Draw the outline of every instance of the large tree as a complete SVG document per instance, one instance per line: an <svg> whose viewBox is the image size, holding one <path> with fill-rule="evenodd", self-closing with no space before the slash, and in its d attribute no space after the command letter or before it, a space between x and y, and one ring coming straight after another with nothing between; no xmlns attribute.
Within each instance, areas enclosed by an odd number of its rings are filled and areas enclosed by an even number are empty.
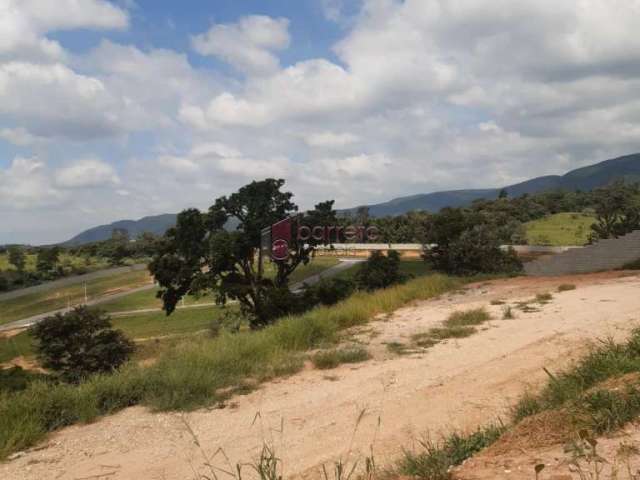
<svg viewBox="0 0 640 480"><path fill-rule="evenodd" d="M169 314L173 312L178 301L186 295L194 295L212 292L218 304L225 304L229 300L237 300L242 310L249 318L252 328L262 327L278 316L287 312L287 307L291 300L288 288L288 278L299 265L308 262L314 247L308 243L296 242L295 235L290 246L290 255L286 261L276 262L276 275L265 275L259 266L261 235L262 229L297 213L298 208L292 201L293 193L281 191L285 182L281 179L268 179L261 181L255 181L231 195L218 198L205 214L194 208L186 210L178 215L176 226L168 231L159 244L157 253L148 267L161 287L158 295L163 301L165 311ZM307 216L327 224L336 218L331 202L325 202Z"/></svg>

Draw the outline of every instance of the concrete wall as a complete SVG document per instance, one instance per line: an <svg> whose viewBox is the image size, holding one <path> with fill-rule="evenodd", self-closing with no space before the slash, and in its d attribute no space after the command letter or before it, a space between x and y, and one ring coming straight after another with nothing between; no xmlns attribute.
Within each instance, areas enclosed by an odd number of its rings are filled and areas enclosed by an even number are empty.
<svg viewBox="0 0 640 480"><path fill-rule="evenodd" d="M629 263L640 259L640 229L625 236L615 239L602 240L595 244L577 249L572 249L556 255L543 257L525 264L524 268L527 275L547 276L594 272L618 269Z"/></svg>

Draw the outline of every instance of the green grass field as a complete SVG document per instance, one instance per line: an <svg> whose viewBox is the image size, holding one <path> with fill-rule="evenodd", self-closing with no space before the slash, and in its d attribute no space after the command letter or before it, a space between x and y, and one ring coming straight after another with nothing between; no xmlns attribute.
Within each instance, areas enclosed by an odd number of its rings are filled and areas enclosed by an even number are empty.
<svg viewBox="0 0 640 480"><path fill-rule="evenodd" d="M73 305L78 304L84 301L84 284L77 284L44 292L35 293L0 302L0 325L31 316L66 307L68 304ZM90 299L107 294L128 290L149 284L151 279L147 271L140 271L128 272L104 278L95 279L87 283L87 294Z"/></svg>
<svg viewBox="0 0 640 480"><path fill-rule="evenodd" d="M591 226L596 219L593 215L578 213L559 213L542 219L529 222L524 225L526 230L526 238L529 245L562 246L569 245L585 245L588 241L591 230Z"/></svg>
<svg viewBox="0 0 640 480"><path fill-rule="evenodd" d="M158 312L142 313L128 316L112 318L113 327L122 330L130 339L139 340L159 337L189 335L206 330L214 320L219 320L227 312L237 312L237 306L231 305L226 307L209 306L200 308L180 309L176 310L171 316L167 317L164 312ZM7 362L19 356L30 357L34 355L30 338L26 331L9 338L0 338L0 363Z"/></svg>

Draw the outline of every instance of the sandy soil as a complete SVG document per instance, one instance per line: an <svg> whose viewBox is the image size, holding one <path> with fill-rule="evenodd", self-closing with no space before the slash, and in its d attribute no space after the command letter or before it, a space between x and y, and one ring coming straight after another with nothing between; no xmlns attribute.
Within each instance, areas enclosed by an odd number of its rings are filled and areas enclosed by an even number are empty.
<svg viewBox="0 0 640 480"><path fill-rule="evenodd" d="M610 336L621 339L640 322L640 276L616 273L540 279L524 278L488 282L433 300L406 307L355 332L357 340L367 343L375 358L367 362L326 371L308 369L296 375L265 385L248 395L234 398L223 408L180 414L153 414L138 406L88 425L70 427L50 436L44 444L0 466L1 479L192 479L205 472L205 456L217 467L224 468L257 458L264 442L270 442L283 463L285 476L320 477L320 466L340 459L351 462L372 450L379 465L391 462L406 448L412 448L424 434L438 435L452 429L472 429L504 415L525 389L538 387L546 378L542 366L555 372L580 355L589 339ZM426 351L400 356L390 354L384 344L390 342L410 343L410 335L423 332L444 320L452 311L485 306L495 318L474 336L440 344ZM529 299L538 292L554 292L560 283L574 283L578 289L554 294L552 302L529 314L516 310L516 320L501 320L503 306L489 304L493 299L514 302ZM364 415L356 430L356 422L363 411Z"/></svg>

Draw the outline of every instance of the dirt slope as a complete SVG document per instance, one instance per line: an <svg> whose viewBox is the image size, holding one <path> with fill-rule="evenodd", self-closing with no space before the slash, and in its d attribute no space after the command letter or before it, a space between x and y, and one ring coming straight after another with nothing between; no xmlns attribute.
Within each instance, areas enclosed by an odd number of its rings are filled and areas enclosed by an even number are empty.
<svg viewBox="0 0 640 480"><path fill-rule="evenodd" d="M230 468L219 449L223 450L231 463L250 461L258 455L264 441L271 442L283 462L285 476L320 477L319 466L337 459L352 460L373 447L378 465L390 461L428 430L433 436L452 428L469 429L504 414L526 387L540 385L544 380L543 366L555 371L579 356L587 341L602 336L625 337L630 329L640 324L640 277L607 274L549 279L522 278L490 282L434 300L399 310L393 316L369 324L356 335L374 354L374 359L359 365L343 366L331 371L306 370L294 376L265 385L251 394L233 399L225 408L199 411L187 414L152 414L142 407L131 408L90 425L71 427L51 436L41 449L27 453L0 466L0 479L68 479L91 478L126 479L191 479L204 470L204 454L213 458L212 463L222 468ZM392 356L385 347L386 342L408 343L411 334L422 332L444 320L452 311L473 308L485 305L496 318L475 336L438 345L425 352L403 356ZM516 320L501 320L502 306L489 305L491 300L515 301L529 299L538 292L554 291L560 283L576 283L577 290L554 294L554 299L537 312L525 313L516 310ZM203 449L198 448L184 423L189 423ZM354 435L354 425L362 410L366 413Z"/></svg>

